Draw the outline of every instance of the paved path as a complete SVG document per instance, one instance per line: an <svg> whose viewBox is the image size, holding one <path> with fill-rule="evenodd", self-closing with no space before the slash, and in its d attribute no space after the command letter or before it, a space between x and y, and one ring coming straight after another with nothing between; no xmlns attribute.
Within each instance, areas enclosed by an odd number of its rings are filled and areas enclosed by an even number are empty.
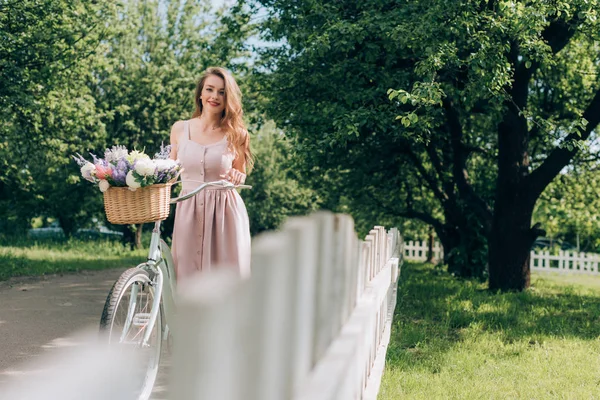
<svg viewBox="0 0 600 400"><path fill-rule="evenodd" d="M35 374L32 361L39 357L61 348L77 346L77 334L84 330L93 331L98 329L98 324L106 297L111 287L124 269L109 269L101 271L88 271L69 275L31 278L20 278L0 283L0 384L8 382L13 379L24 379ZM169 363L163 352L163 367L156 385L154 399L165 398L165 365Z"/></svg>

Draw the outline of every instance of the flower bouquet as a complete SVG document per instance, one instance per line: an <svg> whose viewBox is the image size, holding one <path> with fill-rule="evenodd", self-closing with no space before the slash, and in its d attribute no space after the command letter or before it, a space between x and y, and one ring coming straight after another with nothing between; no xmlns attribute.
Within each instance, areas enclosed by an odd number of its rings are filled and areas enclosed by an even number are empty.
<svg viewBox="0 0 600 400"><path fill-rule="evenodd" d="M170 207L170 187L182 171L181 164L177 161L169 159L170 146L161 146L161 151L151 158L143 152L134 150L130 152L123 146L115 146L105 151L104 158L100 158L92 154L93 162L88 161L78 154L74 158L80 167L83 178L97 185L104 196L104 202L107 219L114 224L134 224L157 221L168 218Z"/></svg>

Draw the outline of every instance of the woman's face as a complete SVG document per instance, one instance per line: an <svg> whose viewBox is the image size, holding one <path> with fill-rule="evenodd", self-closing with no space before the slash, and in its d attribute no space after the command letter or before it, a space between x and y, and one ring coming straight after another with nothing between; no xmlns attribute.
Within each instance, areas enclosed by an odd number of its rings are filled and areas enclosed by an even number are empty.
<svg viewBox="0 0 600 400"><path fill-rule="evenodd" d="M225 104L226 100L225 95L225 82L221 77L214 75L209 75L204 82L204 85L201 94L201 98L203 110L212 113L222 113L225 108Z"/></svg>

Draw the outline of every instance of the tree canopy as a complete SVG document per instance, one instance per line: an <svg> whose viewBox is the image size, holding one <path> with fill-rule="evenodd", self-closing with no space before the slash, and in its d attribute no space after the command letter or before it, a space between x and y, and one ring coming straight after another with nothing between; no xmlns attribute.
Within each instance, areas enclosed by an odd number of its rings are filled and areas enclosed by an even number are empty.
<svg viewBox="0 0 600 400"><path fill-rule="evenodd" d="M319 2L315 1L259 0L255 1L268 15L262 23L263 39L283 44L263 50L260 68L268 93L267 113L297 138L305 168L335 184L330 205L337 206L341 193L353 203L353 213L378 210L383 214L420 219L434 227L444 246L450 270L464 276L486 276L488 260L491 289L524 289L529 283L528 255L534 239L544 231L531 223L534 205L545 188L585 145L600 120L599 44L596 1L520 2L507 1L425 2L400 3L392 0Z"/></svg>
<svg viewBox="0 0 600 400"><path fill-rule="evenodd" d="M82 179L72 156L76 153L102 154L105 148L118 145L153 153L169 141L169 133L174 121L190 118L193 111L193 93L200 74L209 66L227 67L239 80L242 89L247 95L250 82L247 72L250 56L246 43L249 14L237 6L213 10L211 1L126 0L104 4L86 0L72 2L60 0L29 1L0 3L0 29L3 39L0 44L0 132L0 233L24 232L33 217L56 218L67 235L98 220L105 222L100 191ZM311 194L298 186L297 177L287 160L291 153L283 142L263 130L253 145L262 156L252 177L257 187L248 197L250 213L256 218L253 228L256 232L276 226L289 213L312 209ZM260 202L260 197L272 196L272 185L284 185L288 190L277 189L279 196L267 202ZM248 115L256 114L251 97L245 108ZM169 234L169 224L165 223L165 233ZM268 176L278 181L269 182Z"/></svg>

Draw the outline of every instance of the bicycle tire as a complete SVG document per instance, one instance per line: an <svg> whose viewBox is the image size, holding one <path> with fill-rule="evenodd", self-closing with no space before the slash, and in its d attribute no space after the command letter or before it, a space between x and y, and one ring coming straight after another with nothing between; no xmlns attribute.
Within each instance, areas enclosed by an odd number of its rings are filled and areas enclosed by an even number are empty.
<svg viewBox="0 0 600 400"><path fill-rule="evenodd" d="M128 345L140 353L142 371L136 372L144 374L135 379L140 379L138 400L147 400L150 396L157 376L161 353L162 339L161 312L158 313L148 347L143 349L141 345L147 324L143 327L143 323L150 313L154 298L154 289L152 285L152 281L149 277L148 272L139 268L131 268L122 273L111 289L105 302L100 322L100 332L105 334L110 344ZM133 320L138 322L131 323L129 329L124 333L125 322L121 317L124 313L120 310L125 310L124 317L127 321L131 294L135 284L137 288L136 303ZM123 326L118 322L123 322Z"/></svg>

